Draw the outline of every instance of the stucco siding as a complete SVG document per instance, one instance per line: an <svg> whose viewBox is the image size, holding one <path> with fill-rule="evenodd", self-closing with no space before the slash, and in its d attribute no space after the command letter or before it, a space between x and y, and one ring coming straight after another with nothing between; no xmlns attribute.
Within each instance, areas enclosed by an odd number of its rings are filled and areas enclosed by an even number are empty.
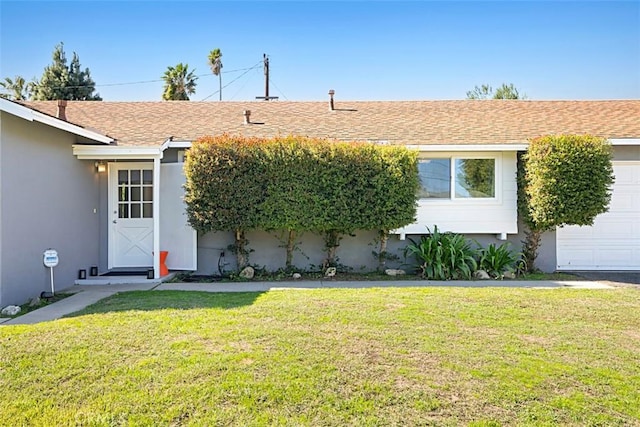
<svg viewBox="0 0 640 427"><path fill-rule="evenodd" d="M218 274L218 262L221 252L225 252L224 262L224 270L228 272L236 269L235 258L227 247L233 243L233 235L229 232L216 232L198 236L198 269L197 274ZM265 268L271 272L285 267L286 253L279 232L249 231L246 235L249 242L249 247L252 251L249 256L250 264ZM352 268L356 272L373 270L376 266L376 261L372 255L373 243L377 233L370 231L359 231L353 236L345 236L341 242L337 252L339 263ZM321 236L313 233L305 233L297 238L298 248L294 254L293 263L296 268L303 270L315 269L322 263L326 256L323 250L324 244ZM390 236L390 247L393 246L392 239L404 247L405 242L398 242L397 236Z"/></svg>
<svg viewBox="0 0 640 427"><path fill-rule="evenodd" d="M2 112L1 205L1 227L2 301L4 305L24 302L50 288L49 270L43 266L42 253L48 248L54 248L59 252L60 262L54 271L55 283L58 290L72 285L79 269L88 269L99 261L99 178L92 161L78 161L72 154L73 135L35 122L30 122Z"/></svg>

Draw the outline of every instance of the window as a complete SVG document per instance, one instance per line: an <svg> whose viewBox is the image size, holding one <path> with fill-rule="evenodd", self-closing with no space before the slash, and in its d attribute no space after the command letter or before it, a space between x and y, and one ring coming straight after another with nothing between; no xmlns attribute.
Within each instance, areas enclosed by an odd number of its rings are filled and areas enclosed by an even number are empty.
<svg viewBox="0 0 640 427"><path fill-rule="evenodd" d="M496 158L427 158L419 160L418 168L421 185L418 196L422 199L461 199L496 198Z"/></svg>
<svg viewBox="0 0 640 427"><path fill-rule="evenodd" d="M118 171L118 218L153 218L153 170L134 169L128 170L122 169Z"/></svg>
<svg viewBox="0 0 640 427"><path fill-rule="evenodd" d="M421 186L419 193L419 198L445 198L447 199L451 197L451 184L450 159L425 159L419 161L418 167Z"/></svg>

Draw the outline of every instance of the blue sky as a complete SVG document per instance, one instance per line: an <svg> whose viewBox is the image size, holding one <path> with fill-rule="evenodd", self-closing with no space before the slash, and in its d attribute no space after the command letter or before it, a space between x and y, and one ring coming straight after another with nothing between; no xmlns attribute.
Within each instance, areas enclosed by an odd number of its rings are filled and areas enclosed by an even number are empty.
<svg viewBox="0 0 640 427"><path fill-rule="evenodd" d="M200 76L194 100L217 100L218 79L210 73L206 60L210 49L221 48L223 56L223 100L250 100L264 94L264 76L261 63L263 53L269 54L271 67L271 94L287 100L325 100L329 89L334 89L338 100L375 100L462 99L474 85L512 83L531 99L640 99L640 1L616 2L541 1L537 2L417 2L270 2L214 2L126 1L44 2L0 0L0 77L41 77L44 67L50 63L54 46L62 40L69 59L74 51L78 53L83 67L89 67L103 99L112 101L161 100L162 82L121 84L160 79L167 67L183 61Z"/></svg>

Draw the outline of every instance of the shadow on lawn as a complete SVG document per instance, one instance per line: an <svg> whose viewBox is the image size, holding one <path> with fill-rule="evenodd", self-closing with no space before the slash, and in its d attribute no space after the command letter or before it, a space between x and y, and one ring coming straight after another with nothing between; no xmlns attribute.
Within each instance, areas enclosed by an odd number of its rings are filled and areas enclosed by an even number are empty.
<svg viewBox="0 0 640 427"><path fill-rule="evenodd" d="M110 296L91 305L80 311L70 314L64 317L75 317L85 315L112 312L135 311L151 311L169 309L184 310L206 308L212 308L231 309L244 306L252 305L263 292L214 293L194 291L190 292L180 291L130 291L120 293Z"/></svg>

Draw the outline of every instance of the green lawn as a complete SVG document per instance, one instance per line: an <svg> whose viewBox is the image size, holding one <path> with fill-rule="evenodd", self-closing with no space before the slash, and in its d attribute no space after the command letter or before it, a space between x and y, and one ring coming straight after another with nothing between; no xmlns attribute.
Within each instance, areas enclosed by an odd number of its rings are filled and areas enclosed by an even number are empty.
<svg viewBox="0 0 640 427"><path fill-rule="evenodd" d="M627 288L610 290L457 288L331 289L275 291L264 293L220 294L162 291L128 292L102 301L74 317L29 326L0 326L0 425L22 426L84 425L99 426L124 425L381 425L477 425L640 425L640 290Z"/></svg>

